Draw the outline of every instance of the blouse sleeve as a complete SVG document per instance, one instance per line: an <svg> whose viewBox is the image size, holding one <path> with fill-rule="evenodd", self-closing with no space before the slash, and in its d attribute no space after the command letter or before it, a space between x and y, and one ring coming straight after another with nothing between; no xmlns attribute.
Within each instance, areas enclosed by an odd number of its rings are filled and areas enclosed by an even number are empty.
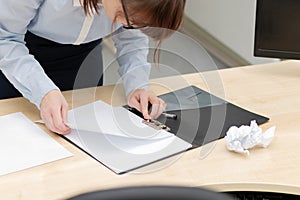
<svg viewBox="0 0 300 200"><path fill-rule="evenodd" d="M0 1L0 68L3 73L14 86L21 92L24 97L28 99L39 108L41 101L45 94L54 89L58 89L52 81L47 76L38 62L33 56L29 54L29 51L25 45L24 38L28 26L35 16L43 0L8 0L4 1Z"/></svg>
<svg viewBox="0 0 300 200"><path fill-rule="evenodd" d="M138 30L126 30L121 27L113 37L117 51L117 59L120 66L119 73L122 78L123 83L125 88L126 94L127 95L132 91L138 88L143 88L148 89L149 76L151 69L151 65L147 62L148 52L148 37Z"/></svg>

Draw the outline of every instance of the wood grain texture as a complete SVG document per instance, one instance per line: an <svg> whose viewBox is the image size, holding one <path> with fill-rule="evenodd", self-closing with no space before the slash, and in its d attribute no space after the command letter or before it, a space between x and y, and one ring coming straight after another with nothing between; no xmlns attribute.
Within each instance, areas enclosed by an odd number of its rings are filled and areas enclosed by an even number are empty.
<svg viewBox="0 0 300 200"><path fill-rule="evenodd" d="M39 125L68 150L74 154L72 157L39 166L0 177L0 199L62 199L85 192L96 190L135 185L178 185L203 187L219 191L265 191L289 193L300 195L300 65L300 61L286 61L282 62L234 68L196 74L190 74L174 77L151 80L151 89L158 94L181 88L188 84L193 84L248 110L270 117L270 121L260 126L263 130L276 125L275 137L268 148L257 148L250 150L250 156L245 156L227 151L224 139L170 158L130 173L122 175L117 175L57 135L50 132L43 126ZM121 105L126 103L122 86L104 86L106 87L93 88L64 92L65 96L70 104L70 108L79 106L99 99L114 105ZM39 119L39 112L33 105L23 98L0 100L0 116L15 112L22 112L33 121Z"/></svg>

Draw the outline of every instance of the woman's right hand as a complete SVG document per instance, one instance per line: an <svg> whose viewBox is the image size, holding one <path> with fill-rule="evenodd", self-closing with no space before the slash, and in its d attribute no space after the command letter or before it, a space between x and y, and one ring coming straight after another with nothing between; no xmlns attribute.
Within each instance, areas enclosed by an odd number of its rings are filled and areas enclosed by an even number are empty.
<svg viewBox="0 0 300 200"><path fill-rule="evenodd" d="M68 121L68 104L61 92L58 90L53 90L49 92L43 97L43 98L41 102L40 109L40 113L41 117L48 129L56 133L61 134L66 134L70 133L71 129L66 124Z"/></svg>

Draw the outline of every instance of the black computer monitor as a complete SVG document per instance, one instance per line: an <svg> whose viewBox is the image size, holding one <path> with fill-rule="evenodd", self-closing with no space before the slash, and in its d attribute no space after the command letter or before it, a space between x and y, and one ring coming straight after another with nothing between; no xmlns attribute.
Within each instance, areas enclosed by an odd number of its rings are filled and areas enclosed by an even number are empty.
<svg viewBox="0 0 300 200"><path fill-rule="evenodd" d="M256 14L255 33L254 52L254 56L262 57L266 57L288 59L300 59L300 0L257 0Z"/></svg>

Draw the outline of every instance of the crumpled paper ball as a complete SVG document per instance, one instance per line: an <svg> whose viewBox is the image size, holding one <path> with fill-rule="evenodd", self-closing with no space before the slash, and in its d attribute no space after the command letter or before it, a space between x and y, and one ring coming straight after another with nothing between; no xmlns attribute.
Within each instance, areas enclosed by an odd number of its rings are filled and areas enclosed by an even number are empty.
<svg viewBox="0 0 300 200"><path fill-rule="evenodd" d="M234 126L230 127L226 134L225 138L227 147L228 150L244 154L249 155L250 153L248 149L255 147L253 146L267 147L271 142L274 136L275 130L275 126L270 128L263 133L261 128L259 128L255 120L252 120L250 126L244 125L243 125L239 127Z"/></svg>

